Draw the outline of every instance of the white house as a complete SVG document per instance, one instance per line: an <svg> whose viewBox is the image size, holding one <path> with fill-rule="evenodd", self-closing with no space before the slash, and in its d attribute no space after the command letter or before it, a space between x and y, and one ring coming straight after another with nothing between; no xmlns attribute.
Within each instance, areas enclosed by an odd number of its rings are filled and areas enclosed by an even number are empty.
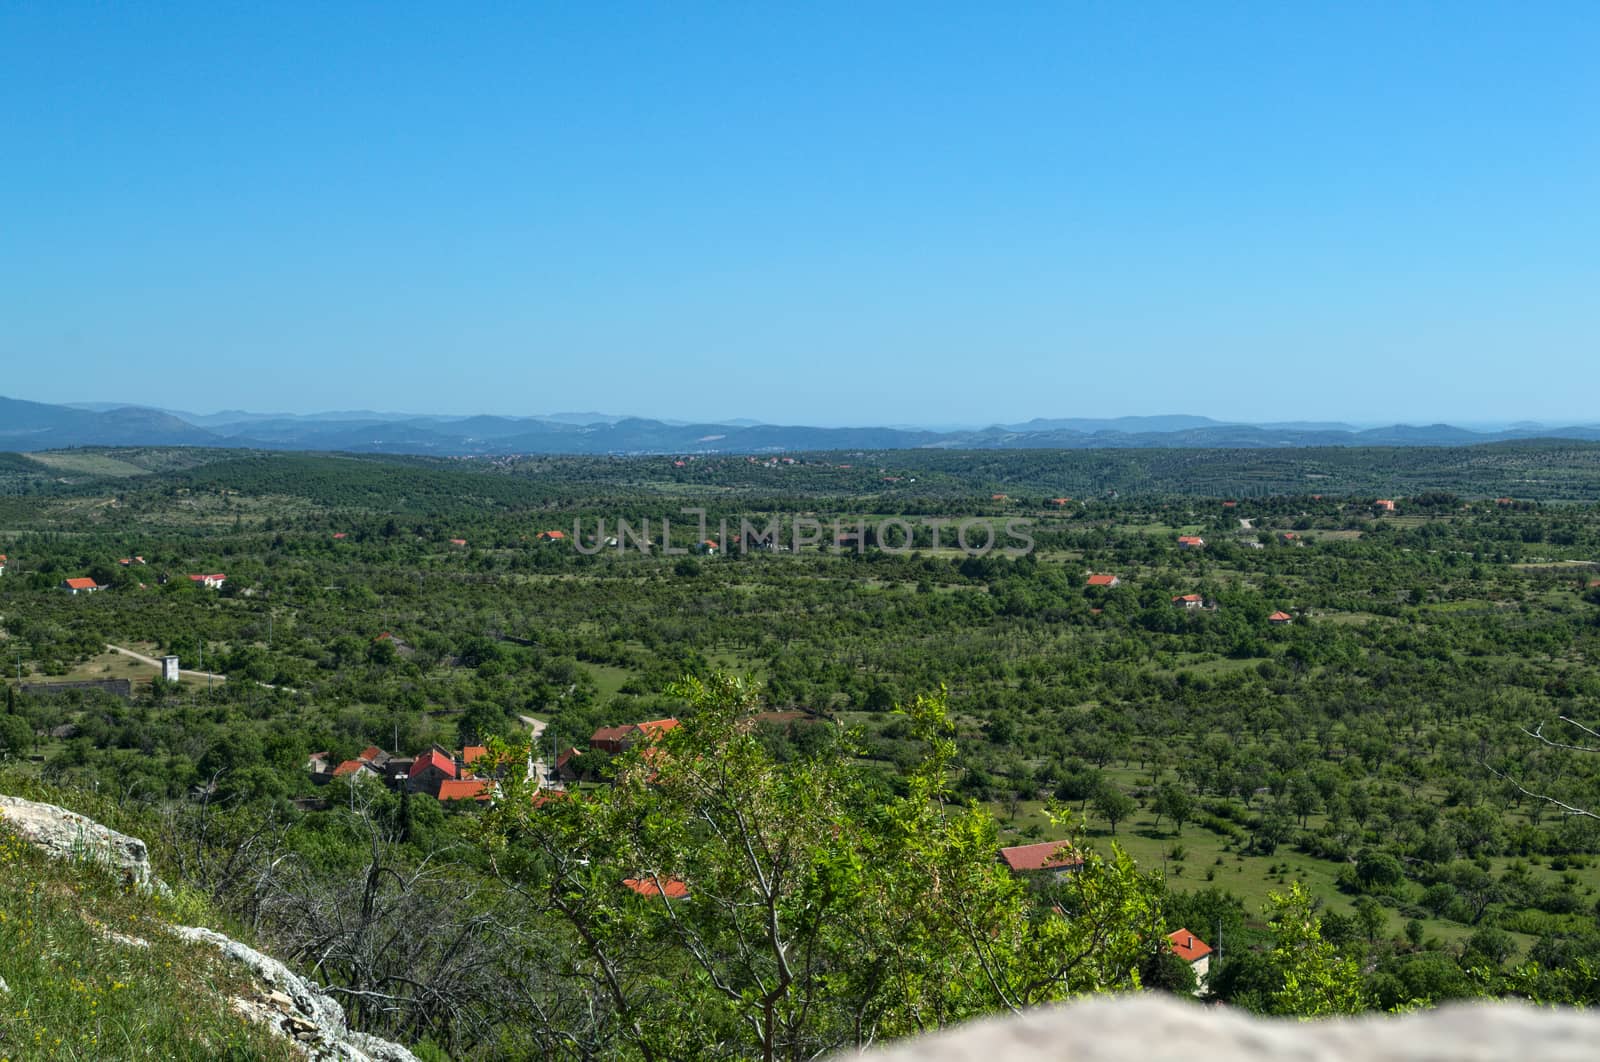
<svg viewBox="0 0 1600 1062"><path fill-rule="evenodd" d="M209 589L219 589L224 585L226 578L225 574L192 574L188 576L189 581L200 584Z"/></svg>
<svg viewBox="0 0 1600 1062"><path fill-rule="evenodd" d="M75 596L81 593L91 593L105 588L96 583L92 578L70 578L64 580L60 587L70 594Z"/></svg>
<svg viewBox="0 0 1600 1062"><path fill-rule="evenodd" d="M1195 975L1197 988L1202 987L1209 968L1209 960L1213 949L1201 939L1195 936L1184 927L1168 935L1173 952L1189 964Z"/></svg>

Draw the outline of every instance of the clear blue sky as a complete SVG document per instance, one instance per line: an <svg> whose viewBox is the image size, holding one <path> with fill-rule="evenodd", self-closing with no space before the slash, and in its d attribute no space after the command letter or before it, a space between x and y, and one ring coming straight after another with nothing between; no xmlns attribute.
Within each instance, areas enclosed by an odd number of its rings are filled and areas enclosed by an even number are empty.
<svg viewBox="0 0 1600 1062"><path fill-rule="evenodd" d="M47 401L128 401L180 408L530 413L578 409L700 419L740 416L808 423L982 423L1046 416L1197 412L1225 418L1391 421L1600 418L1600 4L1541 3L553 4L107 4L57 0L0 5L0 395Z"/></svg>

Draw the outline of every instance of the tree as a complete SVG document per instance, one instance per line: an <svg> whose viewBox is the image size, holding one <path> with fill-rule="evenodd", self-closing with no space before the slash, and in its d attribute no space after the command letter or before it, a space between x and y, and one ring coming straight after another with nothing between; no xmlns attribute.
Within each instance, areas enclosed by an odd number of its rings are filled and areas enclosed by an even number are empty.
<svg viewBox="0 0 1600 1062"><path fill-rule="evenodd" d="M556 799L534 792L519 770L506 775L503 796L482 820L494 870L529 907L525 923L544 941L559 933L568 991L584 995L569 1024L544 1040L551 1054L663 1059L720 1055L796 1060L936 1027L995 1010L1016 1010L1079 992L1132 987L1136 971L1164 941L1157 888L1119 849L1106 859L1083 847L1084 866L1065 881L1043 887L1046 904L998 865L997 825L982 808L954 803L949 787L955 747L942 693L905 706L909 732L925 748L892 797L853 764L849 748L779 759L749 721L761 704L756 686L718 672L673 688L686 703L681 725L657 743L619 756L612 786L577 798ZM501 747L497 753L514 764L526 753Z"/></svg>
<svg viewBox="0 0 1600 1062"><path fill-rule="evenodd" d="M1359 896L1354 905L1356 918L1366 939L1370 943L1375 942L1387 927L1388 917L1383 907L1370 896Z"/></svg>
<svg viewBox="0 0 1600 1062"><path fill-rule="evenodd" d="M1108 821L1111 833L1115 835L1118 822L1130 817L1136 808L1135 802L1113 783L1105 782L1098 788L1093 798L1093 805L1097 813Z"/></svg>
<svg viewBox="0 0 1600 1062"><path fill-rule="evenodd" d="M1318 921L1312 910L1312 901L1304 886L1295 881L1287 893L1269 892L1268 916L1274 942L1269 961L1279 984L1267 999L1267 1013L1313 1017L1358 1013L1362 1008L1361 976L1359 968L1353 961L1340 957L1332 946L1322 939Z"/></svg>
<svg viewBox="0 0 1600 1062"><path fill-rule="evenodd" d="M1184 823L1193 815L1194 800L1183 787L1174 783L1164 783L1157 788L1152 807L1157 816L1156 821L1158 827L1162 816L1169 817L1173 820L1176 832L1180 834Z"/></svg>

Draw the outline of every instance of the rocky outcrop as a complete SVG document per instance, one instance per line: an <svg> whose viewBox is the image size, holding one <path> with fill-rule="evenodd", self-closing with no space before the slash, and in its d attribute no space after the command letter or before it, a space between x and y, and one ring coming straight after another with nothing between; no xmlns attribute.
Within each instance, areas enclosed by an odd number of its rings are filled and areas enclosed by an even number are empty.
<svg viewBox="0 0 1600 1062"><path fill-rule="evenodd" d="M419 1062L407 1048L349 1028L343 1008L319 987L295 974L279 961L209 928L180 926L170 929L179 939L216 948L222 956L247 970L260 989L252 997L231 1000L238 1013L274 1028L310 1059L350 1062ZM168 890L153 873L144 841L108 828L84 816L52 805L0 794L0 822L53 857L102 863L137 887L164 892ZM95 930L106 940L128 947L149 947L148 941L117 932L106 925L94 924ZM0 980L0 994L8 991Z"/></svg>
<svg viewBox="0 0 1600 1062"><path fill-rule="evenodd" d="M163 892L167 889L152 872L145 843L141 840L110 829L82 815L52 805L0 794L0 819L20 836L56 858L92 861L105 865L123 877L125 881L141 888Z"/></svg>
<svg viewBox="0 0 1600 1062"><path fill-rule="evenodd" d="M304 1049L312 1058L340 1059L352 1062L417 1062L415 1056L404 1047L349 1029L343 1008L314 984L300 977L279 961L212 930L199 927L174 927L173 932L183 939L216 947L227 959L244 967L265 991L250 999L234 999L233 1006L243 1014L274 1028Z"/></svg>
<svg viewBox="0 0 1600 1062"><path fill-rule="evenodd" d="M989 1019L872 1051L863 1056L875 1062L1036 1062L1070 1059L1074 1062L1193 1062L1202 1058L1270 1062L1485 1062L1510 1058L1536 1059L1540 1062L1589 1062L1600 1044L1600 1014L1511 1003L1460 1004L1398 1017L1381 1016L1310 1022L1254 1018L1241 1011L1183 1001L1167 996L1131 996L1093 998L1010 1017Z"/></svg>

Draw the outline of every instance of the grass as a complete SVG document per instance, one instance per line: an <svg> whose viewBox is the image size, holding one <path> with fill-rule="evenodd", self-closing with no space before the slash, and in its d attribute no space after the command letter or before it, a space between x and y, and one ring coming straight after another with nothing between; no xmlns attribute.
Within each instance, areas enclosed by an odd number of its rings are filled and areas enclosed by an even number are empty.
<svg viewBox="0 0 1600 1062"><path fill-rule="evenodd" d="M1193 891L1215 886L1242 899L1248 919L1260 925L1271 892L1284 892L1292 882L1300 881L1325 909L1347 915L1353 913L1355 897L1340 891L1335 880L1343 865L1304 854L1285 844L1272 855L1243 855L1239 844L1194 823L1185 824L1181 835L1175 835L1169 819L1156 828L1153 814L1141 809L1130 820L1119 822L1115 836L1091 810L1085 818L1073 804L1073 823L1084 822L1088 843L1107 854L1115 841L1145 870L1161 870L1174 891ZM1042 802L1021 802L1013 819L1007 806L989 805L1001 826L1002 844L1009 845L1062 838L1063 830L1048 823ZM1479 927L1432 917L1421 919L1426 936L1455 945L1474 934ZM1387 936L1400 936L1409 918L1388 907ZM1581 883L1600 886L1600 866L1589 866L1577 872ZM1536 938L1514 931L1511 935L1524 957ZM1538 877L1560 877L1546 866L1531 867ZM1512 860L1508 858L1494 861L1497 877ZM1182 858L1172 858L1173 849L1182 847ZM1309 825L1316 826L1320 820L1314 815ZM1112 770L1108 774L1119 776L1125 772Z"/></svg>
<svg viewBox="0 0 1600 1062"><path fill-rule="evenodd" d="M164 929L175 921L172 903L130 889L96 865L52 860L7 830L0 828L0 972L10 989L0 1013L0 1057L39 1059L290 1059L296 1057L286 1042L234 1012L228 1000L255 993L248 979L211 949L179 942ZM146 947L117 940L112 933L148 943Z"/></svg>

